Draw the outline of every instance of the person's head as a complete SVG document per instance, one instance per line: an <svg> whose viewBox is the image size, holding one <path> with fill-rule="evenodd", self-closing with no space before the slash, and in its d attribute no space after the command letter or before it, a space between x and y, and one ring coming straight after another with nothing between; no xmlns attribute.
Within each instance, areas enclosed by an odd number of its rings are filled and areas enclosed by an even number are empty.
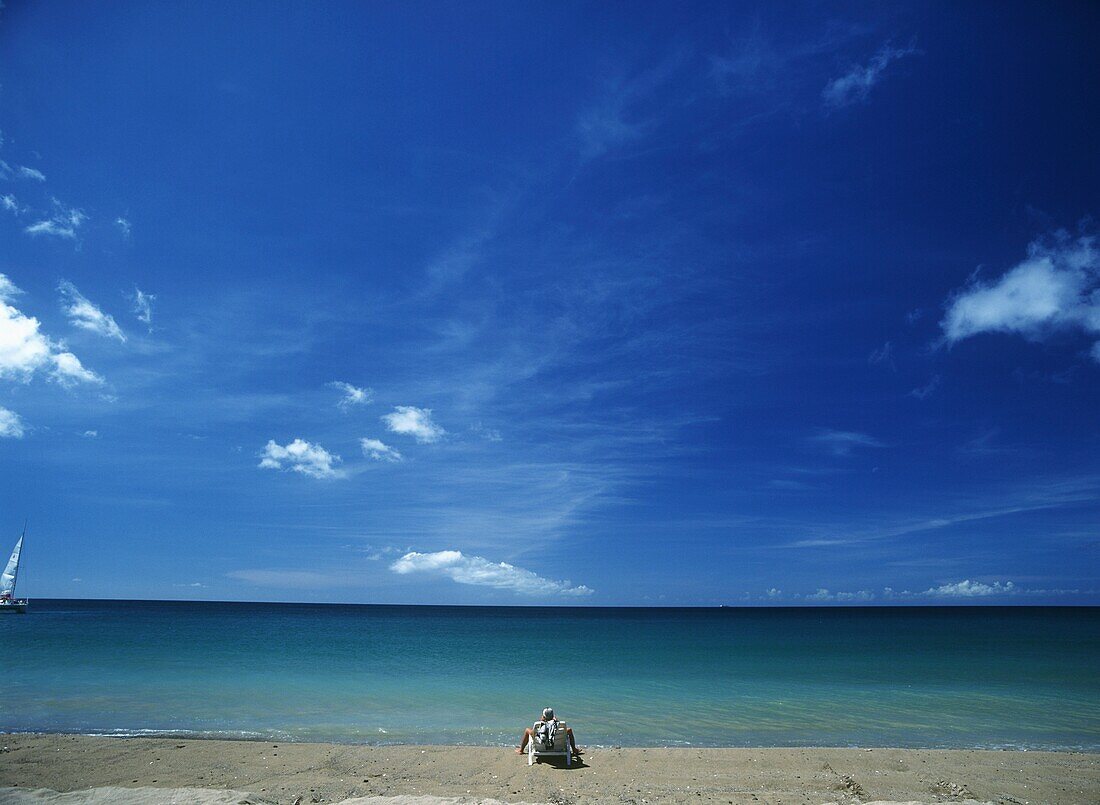
<svg viewBox="0 0 1100 805"><path fill-rule="evenodd" d="M547 707L543 710L542 715L542 721L549 721L554 719L554 712L552 708Z"/></svg>

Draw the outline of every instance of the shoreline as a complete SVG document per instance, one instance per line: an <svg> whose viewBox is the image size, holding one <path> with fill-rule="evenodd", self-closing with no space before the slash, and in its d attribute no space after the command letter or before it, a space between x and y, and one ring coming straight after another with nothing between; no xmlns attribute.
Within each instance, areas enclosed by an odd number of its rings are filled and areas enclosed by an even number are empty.
<svg viewBox="0 0 1100 805"><path fill-rule="evenodd" d="M121 786L153 803L157 794L195 788L248 793L257 802L284 803L339 802L356 797L426 796L566 805L604 802L641 803L920 802L1080 803L1100 801L1100 755L1095 753L998 750L793 747L789 748L587 748L582 763L570 769L551 761L531 767L507 747L439 745L374 745L186 738L97 736L11 732L0 737L0 802L30 802L28 788L67 792Z"/></svg>

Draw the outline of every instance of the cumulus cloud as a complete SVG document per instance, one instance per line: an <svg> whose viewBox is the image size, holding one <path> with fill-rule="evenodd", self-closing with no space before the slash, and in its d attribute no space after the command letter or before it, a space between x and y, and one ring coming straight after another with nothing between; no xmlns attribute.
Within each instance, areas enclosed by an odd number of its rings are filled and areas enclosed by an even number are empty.
<svg viewBox="0 0 1100 805"><path fill-rule="evenodd" d="M912 45L905 48L897 48L887 43L876 53L866 65L855 65L845 74L828 83L822 92L823 99L827 106L836 108L864 101L868 98L871 90L881 79L884 72L891 63L897 60L918 53L917 49Z"/></svg>
<svg viewBox="0 0 1100 805"><path fill-rule="evenodd" d="M84 367L79 359L70 352L58 352L50 356L51 367L50 372L51 377L62 386L70 387L79 383L101 384L104 380L94 372Z"/></svg>
<svg viewBox="0 0 1100 805"><path fill-rule="evenodd" d="M330 478L339 477L342 473L333 466L341 461L339 456L330 453L319 445L312 444L299 438L284 446L278 444L273 440L269 440L262 453L259 468L294 471L315 478Z"/></svg>
<svg viewBox="0 0 1100 805"><path fill-rule="evenodd" d="M337 406L346 412L351 406L368 404L372 402L374 398L374 391L370 388L361 388L343 381L331 381L328 386L339 390L343 393L341 399L337 402Z"/></svg>
<svg viewBox="0 0 1100 805"><path fill-rule="evenodd" d="M133 304L131 309L139 321L143 322L147 326L151 333L152 305L156 299L155 295L143 292L139 288L135 287L132 299Z"/></svg>
<svg viewBox="0 0 1100 805"><path fill-rule="evenodd" d="M568 581L556 581L541 577L531 571L503 562L496 563L479 556L468 556L457 550L447 550L431 553L408 552L391 565L391 570L399 574L423 573L445 576L460 584L483 586L534 596L556 596L560 595L577 597L590 595L593 590L583 585L574 586Z"/></svg>
<svg viewBox="0 0 1100 805"><path fill-rule="evenodd" d="M390 431L395 433L412 436L420 443L430 443L435 442L442 438L446 433L444 429L432 420L432 409L409 406L396 406L394 411L382 417Z"/></svg>
<svg viewBox="0 0 1100 805"><path fill-rule="evenodd" d="M385 444L379 440L370 438L362 438L360 442L364 455L378 461L397 462L402 461L402 456L399 451Z"/></svg>
<svg viewBox="0 0 1100 805"><path fill-rule="evenodd" d="M25 426L23 421L17 413L0 406L0 438L22 438L25 434Z"/></svg>
<svg viewBox="0 0 1100 805"><path fill-rule="evenodd" d="M17 170L17 174L20 178L43 182L47 179L45 176L40 170L25 166L20 166Z"/></svg>
<svg viewBox="0 0 1100 805"><path fill-rule="evenodd" d="M1015 334L1034 340L1040 340L1057 331L1081 330L1090 335L1100 334L1100 254L1097 250L1095 237L1085 236L1074 239L1064 232L1030 243L1026 258L993 282L975 280L950 298L941 326L945 342L951 344L979 334L996 332ZM1100 361L1100 341L1093 345L1091 356Z"/></svg>
<svg viewBox="0 0 1100 805"><path fill-rule="evenodd" d="M39 322L36 318L28 316L11 304L21 292L6 275L0 274L0 378L28 382L36 372L42 371L62 385L69 386L79 382L102 383L102 378L84 367L76 356L65 350L62 344L51 339L41 332Z"/></svg>
<svg viewBox="0 0 1100 805"><path fill-rule="evenodd" d="M63 309L72 325L95 334L125 342L126 337L113 318L81 294L71 282L64 280L59 283L58 289L62 297Z"/></svg>
<svg viewBox="0 0 1100 805"><path fill-rule="evenodd" d="M866 447L881 448L886 446L883 442L869 435L857 432L828 429L822 429L809 438L811 442L825 447L838 456L849 456L855 447Z"/></svg>
<svg viewBox="0 0 1100 805"><path fill-rule="evenodd" d="M953 598L971 598L998 595L1014 594L1021 591L1012 581L1008 581L1003 584L997 580L992 584L964 580L959 582L946 584L926 590L922 595L930 597Z"/></svg>
<svg viewBox="0 0 1100 805"><path fill-rule="evenodd" d="M55 211L53 215L47 218L43 218L25 227L24 231L32 236L45 235L59 237L72 240L76 238L78 230L88 218L80 209L65 207L55 200Z"/></svg>

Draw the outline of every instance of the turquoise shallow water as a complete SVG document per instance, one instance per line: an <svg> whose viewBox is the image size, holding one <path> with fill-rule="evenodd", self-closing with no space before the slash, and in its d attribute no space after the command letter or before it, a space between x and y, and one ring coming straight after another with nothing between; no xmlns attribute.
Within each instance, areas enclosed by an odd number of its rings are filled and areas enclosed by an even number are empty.
<svg viewBox="0 0 1100 805"><path fill-rule="evenodd" d="M206 603L35 601L30 615L0 617L6 672L0 691L0 730L140 734L145 732L352 742L512 743L547 704L576 729L582 744L733 746L833 745L1038 748L1100 750L1100 608L603 609L352 606Z"/></svg>

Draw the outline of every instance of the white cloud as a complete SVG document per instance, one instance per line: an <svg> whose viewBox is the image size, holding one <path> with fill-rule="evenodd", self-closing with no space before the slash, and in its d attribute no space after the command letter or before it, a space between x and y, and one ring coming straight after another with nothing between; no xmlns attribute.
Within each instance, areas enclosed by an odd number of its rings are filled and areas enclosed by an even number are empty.
<svg viewBox="0 0 1100 805"><path fill-rule="evenodd" d="M896 372L896 366L893 355L893 346L891 342L887 341L879 348L872 351L868 359L869 363L876 365L885 365Z"/></svg>
<svg viewBox="0 0 1100 805"><path fill-rule="evenodd" d="M14 195L9 194L0 197L0 205L7 211L14 213L18 213L18 205Z"/></svg>
<svg viewBox="0 0 1100 805"><path fill-rule="evenodd" d="M530 571L504 562L496 563L479 556L468 556L457 550L447 550L431 553L409 552L391 565L391 570L402 575L420 572L445 576L460 584L484 586L535 596L551 596L555 595L584 596L591 594L593 590L583 585L574 586L568 581L555 581L541 577Z"/></svg>
<svg viewBox="0 0 1100 805"><path fill-rule="evenodd" d="M954 343L978 334L996 332L1017 334L1037 341L1056 331L1078 329L1090 334L1100 333L1100 258L1094 236L1085 236L1073 239L1063 232L1049 239L1038 240L1029 245L1027 257L994 282L973 281L950 300L941 326L946 343ZM1092 356L1100 361L1100 346L1093 344Z"/></svg>
<svg viewBox="0 0 1100 805"><path fill-rule="evenodd" d="M408 406L397 406L393 412L382 417L390 431L400 434L413 436L419 443L429 443L436 442L446 434L445 430L432 420L432 413L431 409Z"/></svg>
<svg viewBox="0 0 1100 805"><path fill-rule="evenodd" d="M79 228L87 220L87 216L77 208L66 208L55 200L55 211L53 215L31 224L23 229L26 233L34 236L41 235L47 235L70 239L75 239Z"/></svg>
<svg viewBox="0 0 1100 805"><path fill-rule="evenodd" d="M6 275L0 274L0 378L29 382L34 373L40 370L47 372L57 382L67 386L77 382L102 383L102 378L83 367L75 355L64 350L63 345L52 340L41 332L39 322L36 318L27 316L10 303L21 292Z"/></svg>
<svg viewBox="0 0 1100 805"><path fill-rule="evenodd" d="M354 405L370 404L374 398L374 391L370 388L363 388L357 387L349 383L341 381L333 381L327 384L328 386L342 391L343 395L337 404L339 408L346 411L350 407Z"/></svg>
<svg viewBox="0 0 1100 805"><path fill-rule="evenodd" d="M21 166L16 170L20 178L29 179L37 181L44 182L46 179L45 175L39 170L25 166Z"/></svg>
<svg viewBox="0 0 1100 805"><path fill-rule="evenodd" d="M857 432L835 430L831 429L823 429L809 439L810 441L827 447L835 456L849 456L855 447L868 447L881 448L886 446L883 442L869 435Z"/></svg>
<svg viewBox="0 0 1100 805"><path fill-rule="evenodd" d="M0 438L22 438L25 434L25 426L23 421L17 413L0 406Z"/></svg>
<svg viewBox="0 0 1100 805"><path fill-rule="evenodd" d="M84 367L79 359L70 352L58 352L50 356L52 368L50 373L54 380L63 386L70 387L78 383L103 384L103 378Z"/></svg>
<svg viewBox="0 0 1100 805"><path fill-rule="evenodd" d="M328 587L337 586L334 579L323 574L309 571L257 570L234 570L225 575L229 578L259 586L283 588L292 591L297 589L310 588L314 589ZM193 584L189 586L203 586L197 584Z"/></svg>
<svg viewBox="0 0 1100 805"><path fill-rule="evenodd" d="M332 478L341 476L342 472L332 466L341 461L339 456L330 453L319 445L315 445L301 439L297 439L283 447L271 439L262 451L259 467L263 468L295 471L314 478Z"/></svg>
<svg viewBox="0 0 1100 805"><path fill-rule="evenodd" d="M122 217L117 217L115 223L124 238L129 238L132 231L132 225L130 221Z"/></svg>
<svg viewBox="0 0 1100 805"><path fill-rule="evenodd" d="M360 443L363 451L366 456L379 461L398 462L402 460L401 454L395 449L386 445L379 440L370 438L361 438Z"/></svg>
<svg viewBox="0 0 1100 805"><path fill-rule="evenodd" d="M156 300L156 296L152 294L146 293L135 287L134 291L132 311L140 321L144 323L151 332L152 304Z"/></svg>
<svg viewBox="0 0 1100 805"><path fill-rule="evenodd" d="M113 318L81 294L71 282L62 280L57 288L62 295L63 309L73 326L86 330L95 334L125 342L126 337Z"/></svg>
<svg viewBox="0 0 1100 805"><path fill-rule="evenodd" d="M83 434L84 437L89 438L98 438L98 430L86 430Z"/></svg>
<svg viewBox="0 0 1100 805"><path fill-rule="evenodd" d="M823 101L830 107L839 107L866 100L871 90L879 81L883 73L891 62L918 52L913 45L903 48L896 48L886 43L866 65L856 65L846 74L830 82L822 92Z"/></svg>
<svg viewBox="0 0 1100 805"><path fill-rule="evenodd" d="M1011 580L1003 584L996 580L992 585L968 580L947 584L928 589L921 595L933 597L968 598L1013 594L1021 591Z"/></svg>

